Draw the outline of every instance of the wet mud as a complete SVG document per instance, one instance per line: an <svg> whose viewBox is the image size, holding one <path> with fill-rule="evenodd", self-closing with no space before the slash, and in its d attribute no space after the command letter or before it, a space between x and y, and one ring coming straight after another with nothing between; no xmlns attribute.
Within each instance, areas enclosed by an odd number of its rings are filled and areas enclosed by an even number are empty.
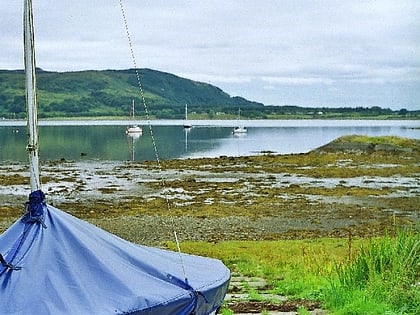
<svg viewBox="0 0 420 315"><path fill-rule="evenodd" d="M162 161L160 167L156 162L50 161L41 164L41 178L48 203L131 241L148 245L158 245L173 238L173 230L177 231L181 240L202 240L214 242L226 240L262 240L312 238L324 236L345 237L349 234L362 237L380 235L400 227L419 227L420 182L419 140L393 139L378 145L373 138L369 144L360 144L361 139L349 138L339 139L324 147L305 154L276 155L268 153L245 157L226 157ZM29 190L27 166L19 163L1 163L0 168L0 233L21 215Z"/></svg>

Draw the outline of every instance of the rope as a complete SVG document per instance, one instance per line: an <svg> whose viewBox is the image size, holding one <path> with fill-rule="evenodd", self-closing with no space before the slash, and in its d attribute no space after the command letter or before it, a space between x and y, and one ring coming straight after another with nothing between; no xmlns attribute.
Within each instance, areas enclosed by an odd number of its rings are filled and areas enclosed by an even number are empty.
<svg viewBox="0 0 420 315"><path fill-rule="evenodd" d="M151 117L144 94L144 91L139 72L129 29L125 11L122 0L119 0L120 7L125 29L129 47L132 60L136 76L138 86L140 93L141 98L145 112L148 126L151 137L152 143L153 148L158 168L161 184L164 191L164 195L168 212L171 212L171 205L169 201L169 198L166 192L166 186L163 174L162 167L158 152L154 135L151 121ZM183 259L181 250L180 245L177 234L174 229L173 232L183 272L184 277L187 284L188 280ZM172 219L173 221L173 216L170 216ZM172 224L174 227L174 220Z"/></svg>

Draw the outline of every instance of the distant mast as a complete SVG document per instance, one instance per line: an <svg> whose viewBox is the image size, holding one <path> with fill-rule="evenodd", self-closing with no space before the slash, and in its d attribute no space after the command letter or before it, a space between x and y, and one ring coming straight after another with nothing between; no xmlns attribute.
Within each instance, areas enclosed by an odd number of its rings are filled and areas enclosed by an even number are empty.
<svg viewBox="0 0 420 315"><path fill-rule="evenodd" d="M133 98L132 103L132 119L134 122L135 112L135 102Z"/></svg>
<svg viewBox="0 0 420 315"><path fill-rule="evenodd" d="M188 121L188 106L189 105L185 104L185 115L184 128L186 129L188 129L192 128L191 122L190 124Z"/></svg>
<svg viewBox="0 0 420 315"><path fill-rule="evenodd" d="M236 127L232 130L233 134L246 134L247 132L247 128L245 127L246 126L240 125ZM240 113L240 109L239 107L238 114L238 122L241 122Z"/></svg>
<svg viewBox="0 0 420 315"><path fill-rule="evenodd" d="M32 7L32 0L24 0L24 53L25 75L26 102L27 114L27 128L28 138L27 149L29 157L30 177L30 183L31 191L41 190L41 186L39 176L38 138L37 121L37 111L36 88L36 78L35 71L36 67L35 60L35 52L34 31Z"/></svg>

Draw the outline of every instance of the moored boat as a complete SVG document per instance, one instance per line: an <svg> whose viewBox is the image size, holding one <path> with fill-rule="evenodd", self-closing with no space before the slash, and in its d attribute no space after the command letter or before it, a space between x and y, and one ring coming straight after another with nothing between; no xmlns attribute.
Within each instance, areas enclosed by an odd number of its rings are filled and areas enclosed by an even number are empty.
<svg viewBox="0 0 420 315"><path fill-rule="evenodd" d="M133 123L126 128L126 134L129 135L138 135L142 134L142 128L138 125L134 123L135 119L134 117L135 103L133 99L132 103L131 114L131 119Z"/></svg>

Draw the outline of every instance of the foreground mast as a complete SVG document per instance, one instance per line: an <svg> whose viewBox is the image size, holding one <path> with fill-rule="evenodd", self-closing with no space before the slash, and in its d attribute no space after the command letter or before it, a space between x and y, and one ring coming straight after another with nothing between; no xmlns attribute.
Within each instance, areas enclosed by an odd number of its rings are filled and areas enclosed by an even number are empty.
<svg viewBox="0 0 420 315"><path fill-rule="evenodd" d="M27 128L28 138L27 149L29 157L30 177L30 183L31 191L41 190L41 186L39 176L38 138L37 121L37 104L36 95L35 54L34 31L32 7L32 0L24 0L24 19L23 23L24 27L24 52L25 74L26 101L27 115Z"/></svg>
<svg viewBox="0 0 420 315"><path fill-rule="evenodd" d="M24 0L24 21L25 57L28 115L28 148L32 190L26 203L25 214L0 235L0 314L41 315L92 314L137 315L159 315L163 314L182 315L207 315L215 313L222 303L228 288L230 277L230 270L219 260L176 252L134 244L107 232L89 223L76 218L46 203L44 194L40 189L38 166L38 143L35 86L35 67L32 12L32 0Z"/></svg>

